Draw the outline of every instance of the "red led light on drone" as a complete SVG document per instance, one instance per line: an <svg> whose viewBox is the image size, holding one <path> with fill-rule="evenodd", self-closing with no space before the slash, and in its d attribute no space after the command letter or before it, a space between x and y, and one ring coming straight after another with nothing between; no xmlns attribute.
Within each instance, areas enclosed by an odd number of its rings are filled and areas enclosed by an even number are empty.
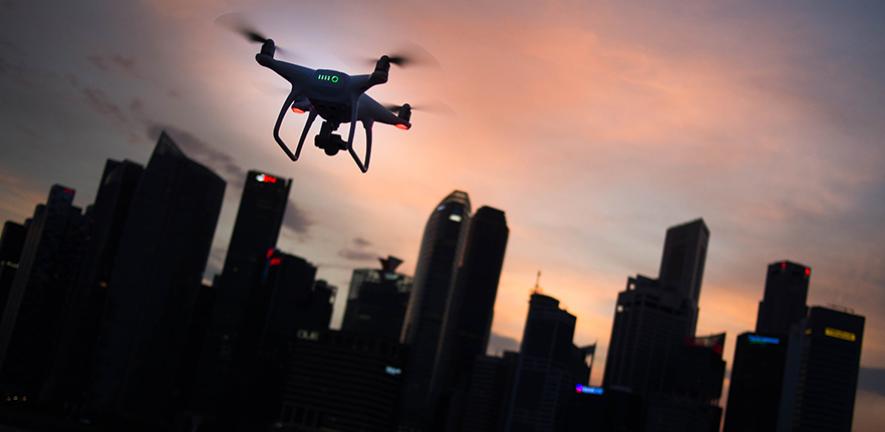
<svg viewBox="0 0 885 432"><path fill-rule="evenodd" d="M404 124L400 123L395 125L396 127L402 130L408 130L410 127L406 124Z"/></svg>
<svg viewBox="0 0 885 432"><path fill-rule="evenodd" d="M281 258L276 257L278 258L273 258L271 259L269 264L271 267L280 265L281 263Z"/></svg>
<svg viewBox="0 0 885 432"><path fill-rule="evenodd" d="M292 112L299 114L301 114L305 113L305 111L297 107L293 106L291 108Z"/></svg>
<svg viewBox="0 0 885 432"><path fill-rule="evenodd" d="M810 267L806 267L804 271L805 277L810 277L811 273L811 269Z"/></svg>

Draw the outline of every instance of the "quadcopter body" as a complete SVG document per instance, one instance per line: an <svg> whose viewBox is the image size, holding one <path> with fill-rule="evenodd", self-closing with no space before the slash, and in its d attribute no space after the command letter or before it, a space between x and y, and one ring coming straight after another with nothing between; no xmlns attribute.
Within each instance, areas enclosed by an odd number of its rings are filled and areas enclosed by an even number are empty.
<svg viewBox="0 0 885 432"><path fill-rule="evenodd" d="M259 64L272 70L288 81L292 88L278 116L273 133L275 140L292 161L297 161L310 128L318 116L324 119L320 132L315 138L315 144L331 156L342 150L348 151L361 171L365 174L369 167L372 145L372 128L375 122L392 125L403 130L410 129L411 106L407 104L390 108L386 107L369 96L364 92L376 85L386 83L391 63L397 64L399 59L386 56L379 58L372 73L364 75L349 75L340 71L324 69L313 69L273 58L276 48L273 40L264 38L254 33L249 38L262 42L262 49L255 57ZM307 119L294 154L281 138L279 132L283 119L289 110L298 113L308 113ZM361 159L353 149L353 144L357 121L363 124L366 135L365 157ZM340 125L349 123L349 130L346 139L334 133Z"/></svg>

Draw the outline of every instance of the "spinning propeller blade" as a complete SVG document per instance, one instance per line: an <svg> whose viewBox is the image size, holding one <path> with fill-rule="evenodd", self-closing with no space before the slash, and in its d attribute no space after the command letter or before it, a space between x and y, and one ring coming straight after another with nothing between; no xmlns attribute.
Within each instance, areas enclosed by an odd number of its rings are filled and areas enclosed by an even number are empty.
<svg viewBox="0 0 885 432"><path fill-rule="evenodd" d="M265 35L252 25L239 13L229 13L220 16L216 19L216 23L240 35L250 42L257 43L264 43L269 39ZM284 54L288 54L288 50L281 49L279 45L275 45L277 53Z"/></svg>
<svg viewBox="0 0 885 432"><path fill-rule="evenodd" d="M435 103L413 105L409 104L412 111L418 111L435 114L444 115L454 115L455 111L446 104L439 102L433 102ZM403 105L391 104L383 104L383 106L394 113L398 113L403 107Z"/></svg>

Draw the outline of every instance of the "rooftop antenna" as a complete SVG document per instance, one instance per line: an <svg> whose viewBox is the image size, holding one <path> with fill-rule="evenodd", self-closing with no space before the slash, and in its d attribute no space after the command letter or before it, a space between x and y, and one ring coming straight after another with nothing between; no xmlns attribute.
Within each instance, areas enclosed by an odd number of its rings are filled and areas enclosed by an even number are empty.
<svg viewBox="0 0 885 432"><path fill-rule="evenodd" d="M540 282L541 272L539 269L537 272L536 278L536 282L534 286L532 294L540 294L541 292L541 288L539 282Z"/></svg>

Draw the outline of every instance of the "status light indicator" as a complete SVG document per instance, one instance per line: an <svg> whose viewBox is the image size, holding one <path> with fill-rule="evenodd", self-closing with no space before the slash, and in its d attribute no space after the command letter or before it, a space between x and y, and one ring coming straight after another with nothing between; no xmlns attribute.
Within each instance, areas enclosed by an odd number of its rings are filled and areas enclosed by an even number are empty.
<svg viewBox="0 0 885 432"><path fill-rule="evenodd" d="M280 265L282 261L281 258L277 257L275 257L271 259L269 264L271 267Z"/></svg>
<svg viewBox="0 0 885 432"><path fill-rule="evenodd" d="M827 336L847 341L852 342L856 342L856 336L854 333L830 327L826 327L824 333Z"/></svg>
<svg viewBox="0 0 885 432"><path fill-rule="evenodd" d="M748 339L751 344L779 344L780 342L779 338L756 335L748 335Z"/></svg>

